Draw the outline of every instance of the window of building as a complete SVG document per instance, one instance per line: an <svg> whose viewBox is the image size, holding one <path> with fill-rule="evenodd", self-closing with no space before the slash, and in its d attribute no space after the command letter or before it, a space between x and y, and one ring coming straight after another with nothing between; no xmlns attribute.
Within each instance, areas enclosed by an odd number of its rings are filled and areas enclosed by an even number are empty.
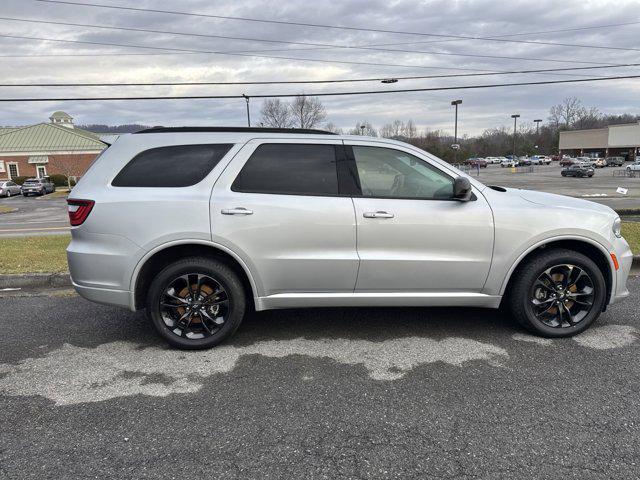
<svg viewBox="0 0 640 480"><path fill-rule="evenodd" d="M363 196L368 197L444 200L453 198L453 179L449 176L415 156L402 151L388 148L374 147L354 146L353 149Z"/></svg>
<svg viewBox="0 0 640 480"><path fill-rule="evenodd" d="M338 194L338 182L335 145L322 144L263 144L256 149L239 173L232 186L232 191L256 193L331 196Z"/></svg>
<svg viewBox="0 0 640 480"><path fill-rule="evenodd" d="M185 145L154 148L140 153L133 158L118 174L111 184L117 187L184 187L194 185L204 179L234 145L228 144L204 144L202 145Z"/></svg>
<svg viewBox="0 0 640 480"><path fill-rule="evenodd" d="M9 177L9 178L13 179L19 176L19 172L18 165L14 163L10 163L9 165L8 163Z"/></svg>

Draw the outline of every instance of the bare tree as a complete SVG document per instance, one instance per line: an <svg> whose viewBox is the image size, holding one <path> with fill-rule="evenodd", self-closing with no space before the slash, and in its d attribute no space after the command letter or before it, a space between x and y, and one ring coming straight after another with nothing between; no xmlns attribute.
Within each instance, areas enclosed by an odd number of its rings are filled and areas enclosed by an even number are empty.
<svg viewBox="0 0 640 480"><path fill-rule="evenodd" d="M332 122L328 122L324 127L325 130L334 133L339 134L343 134L343 132L342 128L338 127Z"/></svg>
<svg viewBox="0 0 640 480"><path fill-rule="evenodd" d="M583 129L596 128L600 127L602 123L602 115L597 107L592 107L588 108L584 108L580 109L577 115L576 121L574 122L574 126L579 129Z"/></svg>
<svg viewBox="0 0 640 480"><path fill-rule="evenodd" d="M274 99L268 99L263 102L261 112L261 121L266 127L283 128L290 128L293 124L293 119L290 110L289 105L283 102L278 98Z"/></svg>
<svg viewBox="0 0 640 480"><path fill-rule="evenodd" d="M565 129L571 128L584 108L580 100L575 97L569 97L564 99L562 103L552 106L550 110L549 120L559 128L563 125Z"/></svg>
<svg viewBox="0 0 640 480"><path fill-rule="evenodd" d="M316 97L309 97L301 95L296 97L289 106L289 111L293 120L293 124L297 127L302 128L313 128L319 125L326 117L326 111L320 100Z"/></svg>
<svg viewBox="0 0 640 480"><path fill-rule="evenodd" d="M349 131L349 135L362 135L374 137L378 136L376 129L367 121L358 122L354 128Z"/></svg>
<svg viewBox="0 0 640 480"><path fill-rule="evenodd" d="M69 191L71 190L71 179L73 176L76 181L77 177L82 175L82 171L80 168L80 155L57 155L55 156L50 156L49 161L52 169L57 171L66 177Z"/></svg>
<svg viewBox="0 0 640 480"><path fill-rule="evenodd" d="M406 122L399 120L394 120L393 122L385 125L380 129L380 136L386 138L402 138L409 139L413 138L417 136L417 129L412 119Z"/></svg>

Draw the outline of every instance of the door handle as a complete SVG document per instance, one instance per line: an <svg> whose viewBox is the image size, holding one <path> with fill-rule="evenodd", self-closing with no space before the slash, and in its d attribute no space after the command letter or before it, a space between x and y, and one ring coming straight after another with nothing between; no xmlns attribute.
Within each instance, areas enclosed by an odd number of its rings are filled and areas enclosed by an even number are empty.
<svg viewBox="0 0 640 480"><path fill-rule="evenodd" d="M235 207L237 208L226 209L222 209L221 212L224 215L252 215L253 213L254 212L243 207Z"/></svg>
<svg viewBox="0 0 640 480"><path fill-rule="evenodd" d="M363 215L366 218L394 218L394 214L383 211L377 211L375 212L364 212Z"/></svg>

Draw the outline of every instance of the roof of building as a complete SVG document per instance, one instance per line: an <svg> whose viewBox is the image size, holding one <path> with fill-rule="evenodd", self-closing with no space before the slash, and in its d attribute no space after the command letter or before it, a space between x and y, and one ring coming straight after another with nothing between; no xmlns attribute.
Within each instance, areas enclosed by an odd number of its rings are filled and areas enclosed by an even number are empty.
<svg viewBox="0 0 640 480"><path fill-rule="evenodd" d="M73 151L102 151L107 145L94 134L83 130L64 127L49 123L41 123L34 125L15 129L0 135L0 153Z"/></svg>
<svg viewBox="0 0 640 480"><path fill-rule="evenodd" d="M70 115L63 111L57 111L53 113L50 118L57 118L72 119L72 117Z"/></svg>
<svg viewBox="0 0 640 480"><path fill-rule="evenodd" d="M0 127L0 135L2 135L6 133L8 133L20 127Z"/></svg>

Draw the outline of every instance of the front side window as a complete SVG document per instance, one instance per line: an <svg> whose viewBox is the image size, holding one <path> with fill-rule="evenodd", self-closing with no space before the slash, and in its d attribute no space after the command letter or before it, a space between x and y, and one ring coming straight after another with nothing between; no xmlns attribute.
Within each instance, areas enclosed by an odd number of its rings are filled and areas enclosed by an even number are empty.
<svg viewBox="0 0 640 480"><path fill-rule="evenodd" d="M354 146L353 150L363 196L368 197L443 200L453 199L453 179L447 175L417 157L402 151L386 148L376 147Z"/></svg>
<svg viewBox="0 0 640 480"><path fill-rule="evenodd" d="M234 145L228 144L202 144L200 145L184 145L161 147L155 148L141 152L125 165L112 182L114 187L183 187L195 185L204 179Z"/></svg>
<svg viewBox="0 0 640 480"><path fill-rule="evenodd" d="M301 195L333 196L338 194L338 183L335 146L322 144L264 144L259 146L247 161L233 183L231 189L238 192Z"/></svg>

